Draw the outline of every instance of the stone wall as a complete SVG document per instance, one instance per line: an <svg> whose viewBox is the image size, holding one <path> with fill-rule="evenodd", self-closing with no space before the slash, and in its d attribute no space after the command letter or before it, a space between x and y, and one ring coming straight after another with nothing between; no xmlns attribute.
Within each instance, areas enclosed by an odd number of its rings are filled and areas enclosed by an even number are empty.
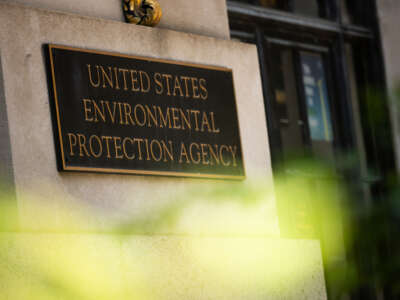
<svg viewBox="0 0 400 300"><path fill-rule="evenodd" d="M48 43L98 50L226 67L231 68L233 72L245 169L248 178L271 178L271 171L266 123L262 95L256 48L252 45L188 34L162 29L157 29L104 20L31 9L21 6L2 4L0 12L2 27L0 34L0 42L5 88L5 94L12 150L15 181L22 222L29 228L41 229L40 221L36 219L36 212L30 205L33 200L30 196L33 191L37 198L62 207L67 203L78 203L96 212L92 224L95 229L104 228L124 220L142 216L146 212L171 204L183 190L195 186L200 189L210 186L222 185L222 182L161 177L61 173L57 171L45 65L43 54L43 44ZM275 200L270 198L269 209L253 221L255 227L262 220L264 234L279 234ZM46 221L54 231L58 223L56 214L53 222ZM214 208L214 217L218 223L218 208ZM228 233L232 231L227 223L224 230ZM210 219L210 226L205 232L214 230ZM248 231L256 230L249 225Z"/></svg>
<svg viewBox="0 0 400 300"><path fill-rule="evenodd" d="M399 87L400 83L400 58L398 54L400 50L400 37L398 33L398 13L400 10L400 2L395 0L377 0L378 12L382 42L386 74L388 84L389 92L393 93L395 89ZM397 164L397 170L400 171L400 112L398 99L392 94L390 106L390 110L393 129L393 139L395 147L395 151Z"/></svg>
<svg viewBox="0 0 400 300"><path fill-rule="evenodd" d="M159 0L163 10L163 17L158 27L184 32L192 33L225 39L229 39L229 27L227 17L226 0L206 0L198 1L176 0ZM34 7L60 11L111 20L118 21L123 21L123 16L121 6L121 0L88 0L84 1L80 0L5 0L0 0L0 2L20 3Z"/></svg>

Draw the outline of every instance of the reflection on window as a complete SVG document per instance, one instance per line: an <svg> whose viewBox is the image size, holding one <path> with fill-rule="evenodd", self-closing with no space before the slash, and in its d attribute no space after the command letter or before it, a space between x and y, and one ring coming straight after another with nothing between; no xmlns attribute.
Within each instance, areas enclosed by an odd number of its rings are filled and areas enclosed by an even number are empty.
<svg viewBox="0 0 400 300"><path fill-rule="evenodd" d="M301 54L301 61L303 77L303 81L306 99L307 113L311 139L314 141L332 141L333 137L331 115L328 98L327 84L326 82L322 58L320 55L303 52Z"/></svg>

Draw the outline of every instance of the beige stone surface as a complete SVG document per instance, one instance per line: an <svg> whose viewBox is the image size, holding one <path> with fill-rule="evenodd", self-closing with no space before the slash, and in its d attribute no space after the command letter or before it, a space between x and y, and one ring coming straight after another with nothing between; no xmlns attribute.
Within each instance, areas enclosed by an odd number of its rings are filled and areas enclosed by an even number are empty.
<svg viewBox="0 0 400 300"><path fill-rule="evenodd" d="M203 35L225 39L229 39L230 37L226 3L226 0L174 0L159 0L160 3L163 9L163 18L159 24L160 28L165 28L184 32L188 32Z"/></svg>
<svg viewBox="0 0 400 300"><path fill-rule="evenodd" d="M17 196L21 224L28 229L53 230L69 228L71 221L75 230L107 230L123 222L141 222L146 218L152 220L173 209L178 211L172 225L155 228L147 224L144 228L151 227L154 232L208 234L279 235L279 231L275 200L271 194L263 196L252 206L240 202L234 194L229 194L231 187L227 186L227 194L222 202L214 198L213 190L225 187L227 183L222 181L179 179L175 178L130 176L74 173L59 173L57 169L42 44L49 43L92 49L227 67L233 70L240 129L247 181L235 185L247 188L253 179L261 180L259 186L267 189L272 180L268 141L256 47L252 45L165 30L134 26L117 22L32 9L12 4L0 4L0 50L3 67L4 82ZM192 196L207 189L211 191L207 197L199 196L195 202Z"/></svg>
<svg viewBox="0 0 400 300"><path fill-rule="evenodd" d="M270 239L264 238L220 238L153 236L126 236L118 237L103 235L14 234L0 234L0 292L4 299L76 299L78 294L84 299L88 299L87 295L91 295L90 299L194 299L298 300L325 300L326 296L319 243L315 241ZM66 293L69 297L60 297Z"/></svg>
<svg viewBox="0 0 400 300"><path fill-rule="evenodd" d="M326 299L326 293L319 245L317 241L290 240L259 238L183 237L133 237L128 239L122 244L124 264L127 268L127 279L135 276L137 270L143 270L141 277L144 282L148 282L154 299L288 299L298 300L303 299ZM143 253L140 260L136 259L139 253ZM157 267L148 267L155 264Z"/></svg>
<svg viewBox="0 0 400 300"><path fill-rule="evenodd" d="M2 71L1 64L1 58L0 61L0 146L1 144L0 151L0 201L7 197L14 197L15 190L14 189L14 179L12 161L12 157L10 139L8 122L7 111L5 100Z"/></svg>
<svg viewBox="0 0 400 300"><path fill-rule="evenodd" d="M398 30L400 23L399 18L400 2L396 0L378 0L377 2L378 14L380 25L386 74L390 93L394 92L394 89L399 87L400 83L400 58L398 54L400 50L400 35L398 34ZM394 95L392 95L392 101L390 107L391 118L393 127L393 137L397 162L397 170L400 171L400 112L398 99L396 100Z"/></svg>
<svg viewBox="0 0 400 300"><path fill-rule="evenodd" d="M184 32L192 33L220 38L225 39L229 39L229 28L227 15L226 0L159 0L163 10L163 17L158 27ZM121 0L46 0L0 0L0 2L21 3L33 7L42 8L95 17L117 21L124 21L121 6Z"/></svg>

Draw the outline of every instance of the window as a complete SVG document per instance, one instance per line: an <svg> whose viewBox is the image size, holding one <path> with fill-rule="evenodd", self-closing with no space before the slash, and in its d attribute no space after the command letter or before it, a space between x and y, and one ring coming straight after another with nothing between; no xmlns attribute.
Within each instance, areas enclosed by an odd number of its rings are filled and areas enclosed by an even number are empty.
<svg viewBox="0 0 400 300"><path fill-rule="evenodd" d="M359 189L357 203L350 203L354 208L371 205L371 195L379 197L386 187L378 181L365 180L366 171L371 168L379 174L376 178L387 176L394 167L394 155L387 149L393 149L391 145L389 116L385 122L376 123L370 118L374 108L368 105L368 91L371 87L385 90L382 54L380 50L375 0L249 0L245 1L227 1L232 38L256 45L258 49L273 170L283 170L289 177L293 170L287 169L287 162L293 157L306 155L329 162L333 170L341 170L343 154L357 153L357 164L341 173ZM330 236L323 230L327 226L321 216L316 218L312 227L304 223L304 216L321 208L321 204L311 203L306 199L291 199L292 203L286 203L277 195L279 218L289 220L281 229L282 235L292 238L320 238L325 262L334 261L345 265L352 253L344 251L340 257L334 257L325 250L330 241ZM316 193L321 179L317 174L307 174L304 178L303 190L307 193ZM338 299L342 296L352 299L349 295L345 295L329 280L333 270L326 269L326 275L329 298ZM371 296L377 292L372 290L354 291L355 299L377 299ZM357 261L362 271L370 268L366 260ZM381 101L378 105L387 114L387 102ZM337 214L337 231L341 231L341 216ZM368 254L358 253L354 257L364 257ZM338 203L338 213L342 204Z"/></svg>
<svg viewBox="0 0 400 300"><path fill-rule="evenodd" d="M334 128L332 117L332 105L325 69L324 52L315 52L303 50L295 45L289 46L280 44L280 41L272 40L267 40L267 66L271 73L270 86L272 102L271 113L279 131L281 145L278 150L285 160L299 156L305 156L309 150L313 155L331 161L334 157Z"/></svg>

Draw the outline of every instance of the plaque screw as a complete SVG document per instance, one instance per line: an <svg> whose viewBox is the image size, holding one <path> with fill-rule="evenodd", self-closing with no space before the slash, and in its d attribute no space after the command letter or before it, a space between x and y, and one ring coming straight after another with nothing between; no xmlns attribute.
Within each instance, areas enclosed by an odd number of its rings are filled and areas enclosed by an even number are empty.
<svg viewBox="0 0 400 300"><path fill-rule="evenodd" d="M154 0L123 0L123 6L124 16L127 23L154 27L158 24L161 19L162 15L162 10L160 5L158 1Z"/></svg>

